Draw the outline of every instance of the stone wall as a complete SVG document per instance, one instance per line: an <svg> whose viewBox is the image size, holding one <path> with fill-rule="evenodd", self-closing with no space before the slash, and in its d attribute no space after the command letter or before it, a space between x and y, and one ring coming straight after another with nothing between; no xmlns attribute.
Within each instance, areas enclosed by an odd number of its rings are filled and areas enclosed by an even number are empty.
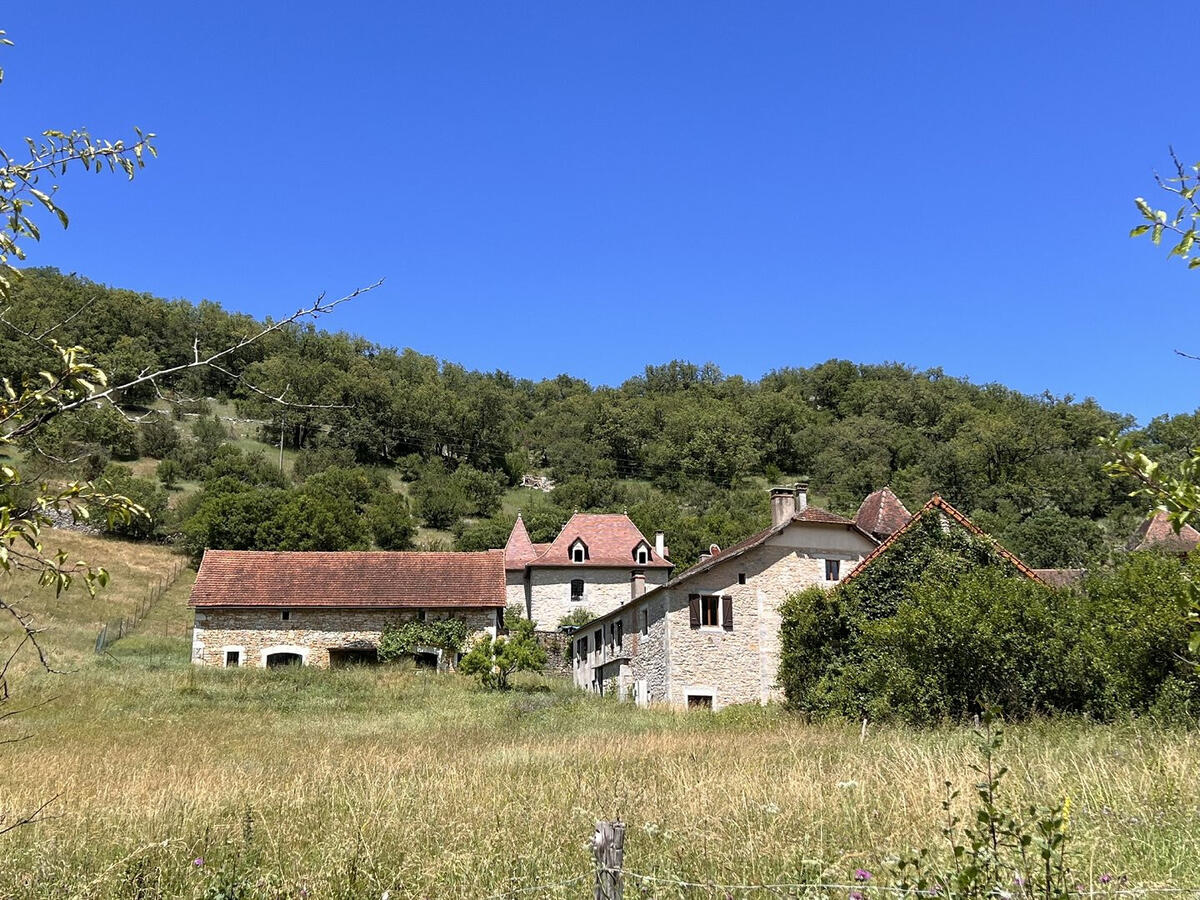
<svg viewBox="0 0 1200 900"><path fill-rule="evenodd" d="M570 639L567 635L559 631L552 631L536 630L535 636L539 645L546 651L547 657L545 672L550 675L571 676L572 670Z"/></svg>
<svg viewBox="0 0 1200 900"><path fill-rule="evenodd" d="M224 667L226 651L235 650L240 653L240 666L265 666L268 652L292 652L298 654L306 666L328 667L330 649L377 649L380 635L387 626L413 620L418 615L415 609L289 609L289 620L282 620L282 609L221 609L196 610L192 658L195 664ZM496 636L496 610L489 607L457 610L426 610L430 620L457 616L464 619L473 634L467 641L468 647L481 635Z"/></svg>
<svg viewBox="0 0 1200 900"><path fill-rule="evenodd" d="M611 568L581 565L577 567L531 567L528 592L530 617L543 629L555 629L562 618L573 611L582 608L589 610L594 616L602 616L631 601L631 579L635 568ZM646 591L668 580L668 569L645 569ZM584 595L581 601L571 601L571 583L572 579L582 579L584 583Z"/></svg>

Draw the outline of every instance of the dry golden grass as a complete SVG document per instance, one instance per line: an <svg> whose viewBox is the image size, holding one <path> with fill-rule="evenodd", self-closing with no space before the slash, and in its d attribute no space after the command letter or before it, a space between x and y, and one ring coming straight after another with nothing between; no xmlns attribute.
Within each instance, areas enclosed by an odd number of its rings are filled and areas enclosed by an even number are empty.
<svg viewBox="0 0 1200 900"><path fill-rule="evenodd" d="M382 897L478 897L573 879L591 871L587 842L595 819L621 817L629 824L626 864L633 872L724 884L846 878L858 864L874 869L894 850L938 843L944 780L969 790L977 757L969 729L871 729L862 741L857 726L808 725L776 709L733 709L714 715L645 710L579 695L551 683L504 695L484 694L463 679L389 669L349 671L201 671L187 665L187 639L156 636L153 621L145 634L128 638L74 675L27 681L23 700L58 699L7 725L30 732L30 741L8 747L0 775L0 809L9 816L59 794L46 821L0 836L0 897ZM1062 721L1012 727L1004 754L1013 801L1072 801L1071 837L1081 883L1113 871L1140 885L1200 884L1200 741L1196 734L1139 723L1111 726ZM178 591L155 612L164 625L187 617ZM577 881L520 896L580 897L587 885ZM679 891L659 883L647 896L726 896L716 890Z"/></svg>

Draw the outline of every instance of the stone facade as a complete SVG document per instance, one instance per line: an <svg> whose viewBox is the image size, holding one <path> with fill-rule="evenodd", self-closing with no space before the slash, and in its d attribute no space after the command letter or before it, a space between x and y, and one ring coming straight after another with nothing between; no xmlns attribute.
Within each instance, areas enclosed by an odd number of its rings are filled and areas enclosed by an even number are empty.
<svg viewBox="0 0 1200 900"><path fill-rule="evenodd" d="M419 611L411 608L381 609L298 608L287 609L288 618L284 621L282 608L207 608L196 610L192 655L193 663L224 668L231 653L238 653L236 665L266 667L269 654L294 653L303 665L329 667L331 650L375 650L381 634L387 626L413 620ZM456 616L465 619L472 634L467 641L468 647L482 635L495 637L499 610L492 608L446 610L430 609L425 612L430 620ZM440 665L453 665L456 660L439 660Z"/></svg>
<svg viewBox="0 0 1200 900"><path fill-rule="evenodd" d="M780 649L781 604L790 594L812 585L833 586L838 581L827 579L827 561L836 560L840 581L876 544L854 528L797 522L767 537L761 544L699 569L592 623L576 635L572 664L576 685L589 690L614 690L618 695L645 703L659 702L681 707L699 703L717 709L735 703L764 703L779 698L777 679ZM692 627L689 596L694 594L718 598L718 624ZM587 653L582 653L581 640L587 637ZM618 621L621 638L617 647Z"/></svg>
<svg viewBox="0 0 1200 900"><path fill-rule="evenodd" d="M670 570L663 568L644 569L589 566L565 567L540 566L527 568L528 578L525 586L528 615L542 629L554 629L563 617L580 608L589 610L594 616L605 615L630 602L633 594L632 583L635 572L644 572L646 591L663 584L668 580ZM583 595L580 601L572 601L572 580L581 580L583 584Z"/></svg>

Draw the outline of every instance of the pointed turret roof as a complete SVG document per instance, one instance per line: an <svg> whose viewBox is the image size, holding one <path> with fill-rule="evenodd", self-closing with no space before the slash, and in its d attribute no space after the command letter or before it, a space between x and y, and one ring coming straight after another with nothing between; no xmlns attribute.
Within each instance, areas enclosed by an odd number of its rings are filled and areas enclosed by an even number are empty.
<svg viewBox="0 0 1200 900"><path fill-rule="evenodd" d="M1157 550L1169 553L1188 554L1200 544L1200 532L1186 524L1176 534L1167 512L1157 511L1154 516L1144 521L1131 538L1127 546L1130 551L1149 550Z"/></svg>
<svg viewBox="0 0 1200 900"><path fill-rule="evenodd" d="M856 515L854 521L860 528L881 540L885 540L905 526L912 516L894 492L888 486L873 492L865 498Z"/></svg>
<svg viewBox="0 0 1200 900"><path fill-rule="evenodd" d="M539 555L539 551L535 547L531 540L520 513L518 515L508 539L504 550L505 566L506 570L520 570Z"/></svg>

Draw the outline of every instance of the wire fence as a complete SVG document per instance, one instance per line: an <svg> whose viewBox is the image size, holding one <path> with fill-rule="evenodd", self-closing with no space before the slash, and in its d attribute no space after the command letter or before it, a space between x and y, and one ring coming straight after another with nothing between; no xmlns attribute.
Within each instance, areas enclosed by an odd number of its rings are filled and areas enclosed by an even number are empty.
<svg viewBox="0 0 1200 900"><path fill-rule="evenodd" d="M164 594L178 579L185 565L184 561L175 561L167 574L155 580L151 585L146 595L139 599L132 613L110 620L104 624L98 633L95 644L95 652L99 654L103 653L116 642L133 632L149 614ZM168 624L164 622L164 629L169 628Z"/></svg>

